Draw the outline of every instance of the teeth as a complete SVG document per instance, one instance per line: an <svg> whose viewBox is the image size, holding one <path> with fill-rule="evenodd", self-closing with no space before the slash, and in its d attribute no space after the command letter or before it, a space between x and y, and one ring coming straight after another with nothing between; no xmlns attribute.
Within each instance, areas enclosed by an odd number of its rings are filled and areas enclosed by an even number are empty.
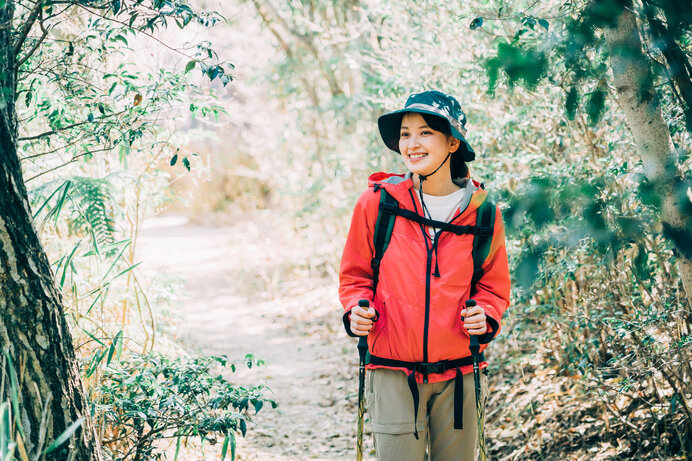
<svg viewBox="0 0 692 461"><path fill-rule="evenodd" d="M422 153L420 154L411 154L409 157L412 159L416 159L421 158L427 155L428 154Z"/></svg>

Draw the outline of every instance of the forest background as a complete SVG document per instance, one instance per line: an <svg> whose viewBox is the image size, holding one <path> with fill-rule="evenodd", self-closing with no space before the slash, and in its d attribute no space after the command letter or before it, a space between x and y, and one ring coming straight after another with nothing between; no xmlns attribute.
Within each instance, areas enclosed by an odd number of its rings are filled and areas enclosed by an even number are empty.
<svg viewBox="0 0 692 461"><path fill-rule="evenodd" d="M685 1L484 2L386 1L206 1L0 2L3 17L14 6L13 32L0 48L16 73L13 104L17 114L16 136L3 136L2 158L17 150L34 228L42 244L13 247L12 227L24 209L9 198L22 195L11 161L4 162L3 221L3 307L0 459L137 459L220 457L294 459L343 459L353 455L355 367L324 366L321 376L342 394L329 404L341 443L318 436L302 454L285 449L271 416L292 403L290 398L268 390L252 372L235 379L236 363L262 364L261 356L216 357L236 350L199 346L201 334L187 329L181 344L181 308L192 289L184 281L146 266L146 227L159 216L183 217L202 240L210 227L231 234L237 247L251 247L233 273L233 289L258 306L274 301L286 328L296 327L296 341L317 334L339 363L355 363L355 349L342 332L336 290L339 259L354 204L372 171L403 172L400 160L382 145L376 127L377 115L401 106L410 93L435 88L457 96L468 117L468 139L478 155L470 170L503 207L513 284L512 305L503 321L503 333L493 345L486 437L491 459L688 459L692 452L692 369L690 363L692 311L692 207L690 143L692 128L692 7ZM26 299L16 301L12 267L21 267L24 255L45 250L59 301L48 317L54 317L60 352L27 333ZM56 353L65 379L39 378L41 356ZM61 383L86 390L85 402L58 403ZM262 407L244 445L235 438ZM215 441L221 442L203 456L199 450ZM306 309L302 316L286 315L291 309ZM60 333L62 317L72 334ZM226 303L230 316L241 308ZM195 357L200 348L214 357Z"/></svg>

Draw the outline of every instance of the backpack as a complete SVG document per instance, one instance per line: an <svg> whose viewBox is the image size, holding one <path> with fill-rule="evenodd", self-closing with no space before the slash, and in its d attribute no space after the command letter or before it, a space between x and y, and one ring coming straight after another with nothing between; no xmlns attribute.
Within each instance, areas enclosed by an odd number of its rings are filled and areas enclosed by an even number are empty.
<svg viewBox="0 0 692 461"><path fill-rule="evenodd" d="M474 268L471 282L471 297L476 293L476 286L483 274L482 263L488 255L492 241L496 211L495 203L486 198L477 210L477 224L473 226L461 226L439 221L432 220L421 216L411 211L400 208L398 201L379 184L375 183L375 191L380 191L380 204L373 237L375 254L370 264L373 270L373 293L375 293L378 282L380 264L390 242L395 220L397 215L424 225L437 228L441 231L451 232L458 235L467 234L474 234L472 253L473 267Z"/></svg>

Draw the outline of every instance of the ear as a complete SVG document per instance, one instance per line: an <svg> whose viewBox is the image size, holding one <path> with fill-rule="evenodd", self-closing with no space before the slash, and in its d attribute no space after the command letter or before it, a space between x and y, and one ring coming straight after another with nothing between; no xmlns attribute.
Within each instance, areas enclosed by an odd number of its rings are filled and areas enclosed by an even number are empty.
<svg viewBox="0 0 692 461"><path fill-rule="evenodd" d="M460 145L461 141L453 136L450 136L450 152L453 153L457 151Z"/></svg>

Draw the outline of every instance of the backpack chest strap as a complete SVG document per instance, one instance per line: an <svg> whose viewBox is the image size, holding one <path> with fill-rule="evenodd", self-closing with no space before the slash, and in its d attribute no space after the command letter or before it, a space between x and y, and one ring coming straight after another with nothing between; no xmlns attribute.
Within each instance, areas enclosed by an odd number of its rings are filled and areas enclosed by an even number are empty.
<svg viewBox="0 0 692 461"><path fill-rule="evenodd" d="M387 201L381 201L379 207L380 212L389 215L400 216L404 218L424 225L430 227L436 228L442 231L450 232L458 235L462 235L466 234L482 236L488 236L492 235L493 228L488 225L478 225L474 226L462 225L456 225L446 222L429 219L409 210L399 208L396 203L392 203Z"/></svg>

